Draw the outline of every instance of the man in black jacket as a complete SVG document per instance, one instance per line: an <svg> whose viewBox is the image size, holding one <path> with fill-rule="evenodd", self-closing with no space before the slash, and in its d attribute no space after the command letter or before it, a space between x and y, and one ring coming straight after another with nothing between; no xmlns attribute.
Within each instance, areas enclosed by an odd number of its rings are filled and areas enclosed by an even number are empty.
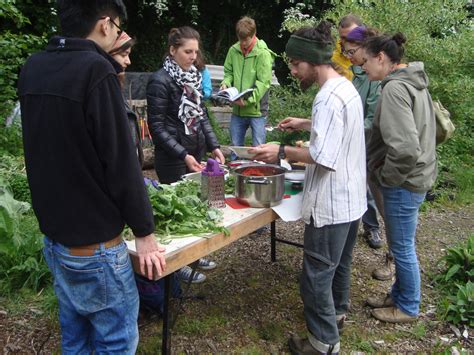
<svg viewBox="0 0 474 355"><path fill-rule="evenodd" d="M66 353L134 353L138 343L138 295L126 246L120 235L126 223L133 231L141 269L150 279L161 274L165 266L164 249L156 243L152 210L146 192L129 130L117 75L121 68L107 53L121 33L120 22L126 18L126 10L122 0L70 1L62 0L58 2L58 12L63 35L52 37L45 51L32 55L23 67L18 84L21 106L25 159L34 210L45 238L45 258L55 280L54 285L59 302L62 337L62 351Z"/></svg>

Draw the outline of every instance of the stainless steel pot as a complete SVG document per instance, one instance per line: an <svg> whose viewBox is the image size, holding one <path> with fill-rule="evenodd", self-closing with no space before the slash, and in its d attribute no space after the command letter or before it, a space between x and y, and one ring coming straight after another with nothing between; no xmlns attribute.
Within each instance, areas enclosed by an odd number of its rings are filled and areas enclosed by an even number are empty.
<svg viewBox="0 0 474 355"><path fill-rule="evenodd" d="M281 203L284 194L285 169L277 165L248 164L234 169L233 173L236 177L235 190L235 196L239 202L246 204L252 207L270 207L275 206ZM256 169L262 172L266 176L247 176L243 174L248 168Z"/></svg>

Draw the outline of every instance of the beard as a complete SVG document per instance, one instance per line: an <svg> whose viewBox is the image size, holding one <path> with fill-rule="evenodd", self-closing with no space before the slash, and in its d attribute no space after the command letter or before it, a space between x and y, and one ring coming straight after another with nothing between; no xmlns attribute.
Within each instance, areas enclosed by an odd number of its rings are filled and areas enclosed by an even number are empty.
<svg viewBox="0 0 474 355"><path fill-rule="evenodd" d="M300 81L299 85L302 91L304 92L310 88L314 83L315 82L314 78L305 78L301 80Z"/></svg>

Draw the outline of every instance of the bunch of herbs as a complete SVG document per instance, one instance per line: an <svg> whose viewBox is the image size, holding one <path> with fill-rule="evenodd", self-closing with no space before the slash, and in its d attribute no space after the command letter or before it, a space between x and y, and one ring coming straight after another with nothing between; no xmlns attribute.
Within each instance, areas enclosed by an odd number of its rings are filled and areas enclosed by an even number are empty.
<svg viewBox="0 0 474 355"><path fill-rule="evenodd" d="M199 196L200 190L199 184L190 180L185 180L173 186L164 184L157 188L152 185L148 185L148 193L153 209L156 235L161 239L161 243L166 244L174 238L193 236L200 236L205 237L213 233L221 232L228 233L227 229L220 225L223 215L222 211L208 206L207 201L201 201Z"/></svg>

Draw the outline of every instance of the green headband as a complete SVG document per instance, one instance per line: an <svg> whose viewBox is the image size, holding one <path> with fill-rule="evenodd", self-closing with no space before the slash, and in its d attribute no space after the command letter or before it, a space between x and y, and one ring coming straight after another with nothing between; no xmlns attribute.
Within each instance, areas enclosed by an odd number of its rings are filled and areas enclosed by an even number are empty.
<svg viewBox="0 0 474 355"><path fill-rule="evenodd" d="M294 35L292 35L288 41L285 50L286 54L289 58L302 60L310 63L317 64L330 64L333 52L333 47L332 43L318 41L305 38Z"/></svg>

